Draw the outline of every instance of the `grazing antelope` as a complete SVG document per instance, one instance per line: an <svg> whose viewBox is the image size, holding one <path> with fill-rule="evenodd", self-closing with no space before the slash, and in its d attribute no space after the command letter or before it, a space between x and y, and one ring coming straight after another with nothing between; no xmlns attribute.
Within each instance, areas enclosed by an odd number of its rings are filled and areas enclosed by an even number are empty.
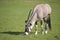
<svg viewBox="0 0 60 40"><path fill-rule="evenodd" d="M38 26L37 23L39 20L41 24L41 28L42 30L41 31L42 31L42 34L47 34L48 31L47 29L49 27L50 30L51 30L51 19L50 20L51 8L49 4L39 4L34 7L33 12L31 13L31 16L28 16L28 19L25 22L27 24L25 25L25 35L28 35L30 31L31 32L31 30L34 27L34 24L36 26L36 31L35 34L37 34L38 33ZM29 15L30 15L30 12ZM31 11L30 11L31 12ZM45 24L45 25L44 25Z"/></svg>

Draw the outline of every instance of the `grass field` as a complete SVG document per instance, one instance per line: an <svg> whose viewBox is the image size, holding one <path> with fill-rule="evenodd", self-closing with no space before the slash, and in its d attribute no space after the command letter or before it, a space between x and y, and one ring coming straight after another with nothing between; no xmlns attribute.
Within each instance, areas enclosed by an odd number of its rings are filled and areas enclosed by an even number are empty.
<svg viewBox="0 0 60 40"><path fill-rule="evenodd" d="M0 0L0 40L60 40L60 0ZM38 4L42 4L40 3L47 3L51 5L52 9L51 19L52 25L52 31L49 31L47 35L41 35L40 27L39 28L38 32L39 30L38 35L34 35L35 29L34 31L34 27L31 33L29 34L31 35L26 36L25 34L24 36L25 22L24 21L26 20L30 9L33 9L34 6ZM39 23L37 24L40 26Z"/></svg>

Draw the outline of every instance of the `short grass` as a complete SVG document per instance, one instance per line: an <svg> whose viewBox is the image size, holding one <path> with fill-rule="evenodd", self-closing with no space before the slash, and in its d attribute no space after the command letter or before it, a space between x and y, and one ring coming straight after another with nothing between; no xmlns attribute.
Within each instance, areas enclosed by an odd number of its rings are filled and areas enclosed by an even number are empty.
<svg viewBox="0 0 60 40"><path fill-rule="evenodd" d="M60 0L0 0L0 40L60 40ZM40 26L39 28L38 32L39 30L38 35L34 35L35 29L34 31L34 27L31 33L29 34L31 35L26 36L25 34L24 36L25 22L24 21L26 20L30 9L33 9L35 5L40 4L42 3L47 3L51 5L52 9L51 19L52 25L52 31L49 31L47 35L41 35ZM39 23L38 22L38 24L39 24Z"/></svg>

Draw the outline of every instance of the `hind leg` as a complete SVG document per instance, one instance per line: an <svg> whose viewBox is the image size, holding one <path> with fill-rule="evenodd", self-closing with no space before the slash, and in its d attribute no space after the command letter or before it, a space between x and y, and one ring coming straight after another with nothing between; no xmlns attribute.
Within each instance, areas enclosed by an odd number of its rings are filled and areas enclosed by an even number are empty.
<svg viewBox="0 0 60 40"><path fill-rule="evenodd" d="M47 28L48 26L46 18L42 18L44 19L45 28L44 26L44 32L46 35L48 31Z"/></svg>
<svg viewBox="0 0 60 40"><path fill-rule="evenodd" d="M42 18L41 23L41 30L43 36L44 34L44 20Z"/></svg>
<svg viewBox="0 0 60 40"><path fill-rule="evenodd" d="M48 32L48 28L47 30L48 27L48 24L46 22L45 25L45 34L49 33Z"/></svg>
<svg viewBox="0 0 60 40"><path fill-rule="evenodd" d="M50 14L48 14L46 21L47 25L48 23L49 30L51 30L51 21Z"/></svg>
<svg viewBox="0 0 60 40"><path fill-rule="evenodd" d="M48 30L47 31L48 26L51 31L51 26L50 15L48 15L45 19L44 17L45 27L45 34L47 34Z"/></svg>

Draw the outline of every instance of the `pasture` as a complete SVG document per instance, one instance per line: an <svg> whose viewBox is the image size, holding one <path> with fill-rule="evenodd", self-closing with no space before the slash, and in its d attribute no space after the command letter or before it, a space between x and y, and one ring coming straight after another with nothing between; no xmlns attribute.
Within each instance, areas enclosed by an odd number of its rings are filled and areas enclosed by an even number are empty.
<svg viewBox="0 0 60 40"><path fill-rule="evenodd" d="M0 0L0 40L60 40L60 0ZM26 36L25 34L24 36L25 26L25 20L26 20L29 13L29 10L34 8L35 5L40 4L42 3L47 3L51 5L52 9L51 19L52 27L52 31L49 31L47 35L42 35L41 32L40 23L38 22L39 29L38 30L38 34L36 35L34 35L35 29L35 27L33 28L31 33L29 34L31 35Z"/></svg>

